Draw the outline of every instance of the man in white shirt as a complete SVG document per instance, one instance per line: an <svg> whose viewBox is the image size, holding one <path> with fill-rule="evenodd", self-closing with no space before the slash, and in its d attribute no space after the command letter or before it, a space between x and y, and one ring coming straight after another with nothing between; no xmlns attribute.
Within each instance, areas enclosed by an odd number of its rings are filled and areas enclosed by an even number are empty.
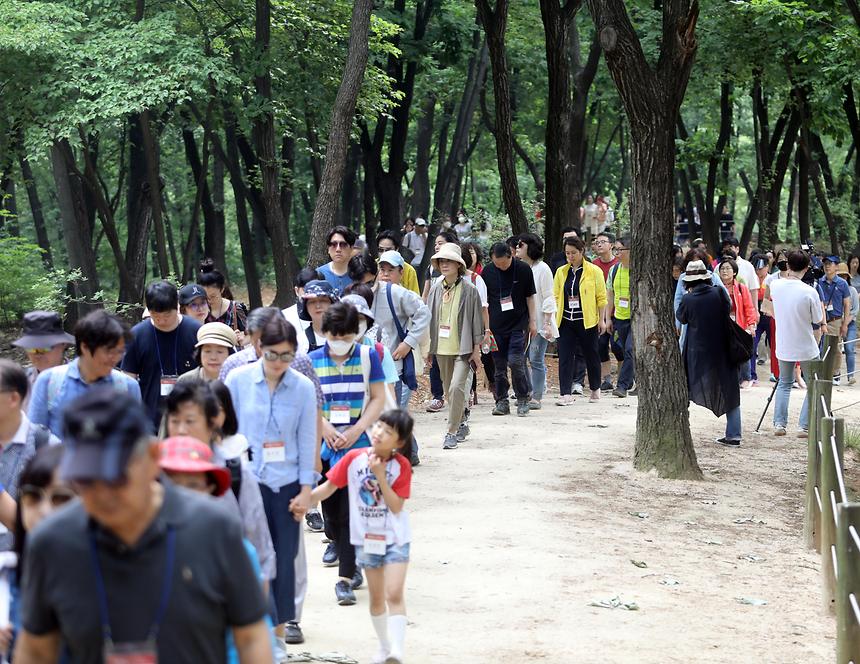
<svg viewBox="0 0 860 664"><path fill-rule="evenodd" d="M792 388L795 362L799 362L808 381L812 379L809 363L819 357L819 342L825 321L817 291L801 281L809 266L809 257L804 252L795 250L788 254L788 272L786 277L772 281L769 288L773 304L776 327L776 355L779 362L780 377L776 392L774 419L774 434L778 436L786 435L789 401ZM799 437L804 438L808 435L808 392L804 399L799 420Z"/></svg>
<svg viewBox="0 0 860 664"><path fill-rule="evenodd" d="M409 249L414 254L411 263L417 269L421 264L426 246L427 240L427 221L419 216L415 221L415 226L413 230L406 234L402 244L403 248Z"/></svg>
<svg viewBox="0 0 860 664"><path fill-rule="evenodd" d="M738 265L738 280L743 282L750 291L752 302L757 303L759 283L755 268L750 262L740 256L740 247L737 238L732 237L724 240L721 244L721 256L729 249Z"/></svg>

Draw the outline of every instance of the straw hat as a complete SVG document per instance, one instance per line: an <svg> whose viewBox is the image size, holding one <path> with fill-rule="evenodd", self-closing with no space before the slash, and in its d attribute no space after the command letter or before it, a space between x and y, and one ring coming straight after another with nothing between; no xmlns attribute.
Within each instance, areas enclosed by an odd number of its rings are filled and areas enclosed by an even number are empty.
<svg viewBox="0 0 860 664"><path fill-rule="evenodd" d="M849 268L846 262L840 262L837 266L837 270L836 272L837 276L841 276L847 280L850 276Z"/></svg>
<svg viewBox="0 0 860 664"><path fill-rule="evenodd" d="M690 262L681 278L684 282L705 281L710 281L712 277L710 272L707 269L703 261L699 260Z"/></svg>
<svg viewBox="0 0 860 664"><path fill-rule="evenodd" d="M208 344L218 345L229 348L235 348L238 343L236 335L232 328L223 323L217 322L203 324L197 331L197 343L195 347L199 347Z"/></svg>
<svg viewBox="0 0 860 664"><path fill-rule="evenodd" d="M444 259L456 262L463 266L459 269L462 275L466 270L466 264L462 257L461 249L458 244L448 242L442 245L437 253L431 257L431 264L434 270L439 271L438 263L439 259Z"/></svg>

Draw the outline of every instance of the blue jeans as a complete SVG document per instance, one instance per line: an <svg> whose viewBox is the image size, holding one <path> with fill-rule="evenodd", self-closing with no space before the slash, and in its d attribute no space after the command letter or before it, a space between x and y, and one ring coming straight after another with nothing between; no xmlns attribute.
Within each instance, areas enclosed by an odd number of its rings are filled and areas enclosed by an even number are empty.
<svg viewBox="0 0 860 664"><path fill-rule="evenodd" d="M726 420L727 420L725 437L729 440L741 440L742 436L741 417L741 410L739 405L726 413Z"/></svg>
<svg viewBox="0 0 860 664"><path fill-rule="evenodd" d="M532 338L528 351L528 359L531 369L532 391L532 398L537 401L540 401L544 395L546 388L546 372L545 355L549 341L546 338L539 334Z"/></svg>
<svg viewBox="0 0 860 664"><path fill-rule="evenodd" d="M852 343L846 343L844 350L846 358L846 368L848 379L853 378L855 370L855 357L857 342ZM853 321L849 324L846 336L843 341L847 342L852 341L858 338L856 321Z"/></svg>
<svg viewBox="0 0 860 664"><path fill-rule="evenodd" d="M779 360L779 369L780 375L776 391L773 423L775 427L787 427L789 402L794 380L794 361ZM799 419L799 429L808 430L809 408L808 391L805 395ZM807 382L812 380L809 362L801 362L801 367Z"/></svg>
<svg viewBox="0 0 860 664"><path fill-rule="evenodd" d="M613 325L615 332L613 336L616 341L619 348L624 349L623 361L617 383L617 387L626 390L632 389L635 379L635 365L633 353L633 338L631 320L620 320L613 317Z"/></svg>

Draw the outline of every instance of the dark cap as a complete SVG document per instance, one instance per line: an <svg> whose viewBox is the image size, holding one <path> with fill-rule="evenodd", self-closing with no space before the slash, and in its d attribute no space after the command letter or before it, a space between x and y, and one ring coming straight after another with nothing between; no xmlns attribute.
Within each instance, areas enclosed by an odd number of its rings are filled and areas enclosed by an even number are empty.
<svg viewBox="0 0 860 664"><path fill-rule="evenodd" d="M75 345L74 337L63 330L61 318L58 313L46 311L33 311L25 314L23 320L23 332L22 337L13 342L13 345L26 349L39 348L48 348L58 344Z"/></svg>
<svg viewBox="0 0 860 664"><path fill-rule="evenodd" d="M837 265L841 262L839 256L833 255L828 255L823 258L823 262L830 262Z"/></svg>
<svg viewBox="0 0 860 664"><path fill-rule="evenodd" d="M133 449L140 440L151 436L151 422L140 403L127 394L119 393L113 388L93 388L68 404L63 415L63 442L65 450L59 469L61 479L65 481L96 480L114 483L124 477Z"/></svg>
<svg viewBox="0 0 860 664"><path fill-rule="evenodd" d="M331 284L324 280L314 280L307 283L304 288L302 298L304 300L321 297L328 297L333 304L339 300L337 293ZM311 317L305 306L298 310L298 317L302 320L307 321L311 321Z"/></svg>
<svg viewBox="0 0 860 664"><path fill-rule="evenodd" d="M189 304L195 299L201 297L206 298L207 296L203 288L197 284L188 284L179 289L178 294L179 304L184 306Z"/></svg>

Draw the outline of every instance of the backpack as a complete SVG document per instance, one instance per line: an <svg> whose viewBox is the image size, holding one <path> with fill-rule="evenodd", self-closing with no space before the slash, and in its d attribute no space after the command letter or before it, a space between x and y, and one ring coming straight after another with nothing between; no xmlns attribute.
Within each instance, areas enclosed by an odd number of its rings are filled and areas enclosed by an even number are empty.
<svg viewBox="0 0 860 664"><path fill-rule="evenodd" d="M49 444L51 435L50 431L44 426L36 424L32 424L33 430L33 436L34 446L36 451Z"/></svg>
<svg viewBox="0 0 860 664"><path fill-rule="evenodd" d="M240 457L226 460L225 464L231 475L231 488L238 502L241 491L242 477L242 462Z"/></svg>
<svg viewBox="0 0 860 664"><path fill-rule="evenodd" d="M49 412L54 411L56 408L62 386L66 378L68 371L70 365L66 364L52 369L49 378L47 392L47 407ZM121 372L112 368L111 375L111 385L118 393L127 394L129 389L127 377Z"/></svg>

